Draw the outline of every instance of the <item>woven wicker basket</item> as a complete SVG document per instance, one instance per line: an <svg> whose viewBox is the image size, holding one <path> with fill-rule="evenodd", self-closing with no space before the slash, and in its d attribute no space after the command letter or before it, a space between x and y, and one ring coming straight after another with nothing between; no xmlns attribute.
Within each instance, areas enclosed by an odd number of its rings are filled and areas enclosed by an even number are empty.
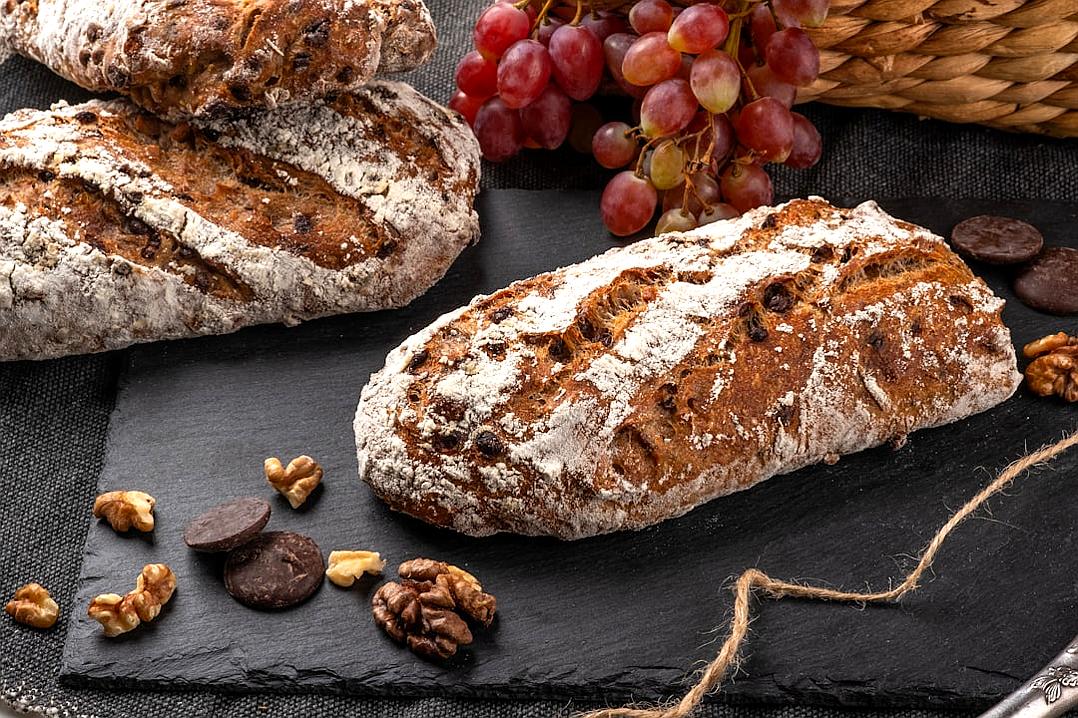
<svg viewBox="0 0 1078 718"><path fill-rule="evenodd" d="M899 110L953 122L978 123L1009 130L1072 137L1078 136L1078 0L832 0L828 18L824 26L809 31L821 53L821 73L817 83L799 92L799 102L817 100L831 104ZM626 12L633 0L585 0L589 5ZM671 0L681 6L709 0ZM575 6L578 0L558 0L559 4Z"/></svg>
<svg viewBox="0 0 1078 718"><path fill-rule="evenodd" d="M815 84L802 92L798 100L816 100L839 105L893 109L954 122L979 123L1005 129L1071 137L1078 136L1078 0L832 0L830 15L823 27L809 31L821 52L821 76Z"/></svg>

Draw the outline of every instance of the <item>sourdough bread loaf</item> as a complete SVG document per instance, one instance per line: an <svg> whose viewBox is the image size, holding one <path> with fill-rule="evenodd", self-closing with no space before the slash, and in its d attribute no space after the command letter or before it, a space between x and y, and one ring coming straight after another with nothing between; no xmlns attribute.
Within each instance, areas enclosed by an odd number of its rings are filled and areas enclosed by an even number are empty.
<svg viewBox="0 0 1078 718"><path fill-rule="evenodd" d="M0 55L16 52L41 62L58 74L90 90L126 93L139 105L167 117L233 115L245 109L273 107L295 101L317 99L332 93L353 91L369 81L378 70L393 72L416 68L430 57L436 43L433 21L422 0L109 0L6 0L0 3Z"/></svg>
<svg viewBox="0 0 1078 718"><path fill-rule="evenodd" d="M461 119L402 83L379 82L331 101L271 111L237 121L200 125L165 123L122 100L55 107L50 111L18 111L0 121L0 359L40 358L113 349L137 342L229 332L255 323L298 321L329 314L404 306L440 278L462 249L478 238L478 220L472 206L479 175L479 147Z"/></svg>
<svg viewBox="0 0 1078 718"><path fill-rule="evenodd" d="M574 539L621 529L636 529L685 513L697 505L779 474L887 442L902 442L909 433L986 410L1010 396L1020 382L1010 336L999 315L1004 304L934 234L888 216L873 203L840 210L818 198L753 211L739 218L614 249L588 261L521 281L446 315L396 348L363 390L354 423L361 477L393 508L434 524L477 536L503 531Z"/></svg>

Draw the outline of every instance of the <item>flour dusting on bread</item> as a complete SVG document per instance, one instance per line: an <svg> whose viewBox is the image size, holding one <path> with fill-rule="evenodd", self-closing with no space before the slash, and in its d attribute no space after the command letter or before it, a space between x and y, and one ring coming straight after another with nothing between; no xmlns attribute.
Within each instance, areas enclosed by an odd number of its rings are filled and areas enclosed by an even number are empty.
<svg viewBox="0 0 1078 718"><path fill-rule="evenodd" d="M640 527L684 512L704 501L837 454L853 452L989 408L1010 395L1018 384L1013 347L999 316L1003 304L929 231L892 219L871 202L847 211L813 198L751 212L737 219L651 239L521 282L445 316L398 347L363 391L355 423L361 475L392 507L476 536L505 531L575 538L618 529Z"/></svg>

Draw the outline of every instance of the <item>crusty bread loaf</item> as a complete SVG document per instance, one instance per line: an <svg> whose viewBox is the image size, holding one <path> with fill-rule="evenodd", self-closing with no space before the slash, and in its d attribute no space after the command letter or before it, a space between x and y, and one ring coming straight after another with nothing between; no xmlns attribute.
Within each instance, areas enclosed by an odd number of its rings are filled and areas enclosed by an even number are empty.
<svg viewBox="0 0 1078 718"><path fill-rule="evenodd" d="M753 211L739 218L639 242L569 267L522 281L446 315L396 348L362 393L355 421L360 474L391 507L432 523L476 536L502 531L573 538L647 526L780 473L887 442L901 442L914 430L950 422L991 407L1012 395L1020 379L1008 330L999 320L1003 303L931 232L889 217L871 202L848 211L811 198Z"/></svg>
<svg viewBox="0 0 1078 718"><path fill-rule="evenodd" d="M117 348L135 342L227 332L255 323L299 321L328 314L402 306L430 287L479 232L472 204L479 176L478 144L460 118L400 83L377 82L349 96L201 127L167 124L121 100L16 112L0 121L0 359L43 358Z"/></svg>
<svg viewBox="0 0 1078 718"><path fill-rule="evenodd" d="M128 94L139 105L166 117L234 115L243 109L273 107L293 101L318 99L332 93L353 91L370 80L378 69L389 72L413 69L428 59L436 44L434 25L423 0L70 0L5 0L0 3L0 47L40 61L64 77L92 91L114 91Z"/></svg>

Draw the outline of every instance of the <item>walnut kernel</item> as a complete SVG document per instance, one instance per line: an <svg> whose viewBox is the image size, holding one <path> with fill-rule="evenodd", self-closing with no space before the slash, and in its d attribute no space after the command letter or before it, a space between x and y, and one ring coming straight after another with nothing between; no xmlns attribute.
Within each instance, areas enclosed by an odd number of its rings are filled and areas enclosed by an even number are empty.
<svg viewBox="0 0 1078 718"><path fill-rule="evenodd" d="M1027 344L1024 348L1024 354L1034 360L1027 366L1025 373L1026 382L1031 391L1040 396L1058 396L1069 402L1078 402L1078 338L1060 332Z"/></svg>
<svg viewBox="0 0 1078 718"><path fill-rule="evenodd" d="M173 594L176 586L176 578L171 569L165 564L147 564L142 570L137 579L135 589L122 596L115 594L104 594L96 596L91 602L88 608L88 615L103 625L104 635L111 637L131 631L141 623L151 621L159 615L163 605L169 601Z"/></svg>
<svg viewBox="0 0 1078 718"><path fill-rule="evenodd" d="M55 625L59 614L58 604L51 598L47 589L36 583L29 583L17 589L12 600L5 605L5 611L17 621L36 628L45 629L50 628Z"/></svg>
<svg viewBox="0 0 1078 718"><path fill-rule="evenodd" d="M385 564L378 552L338 550L330 552L326 575L333 584L346 588L352 586L357 579L368 573L374 575L382 574Z"/></svg>
<svg viewBox="0 0 1078 718"><path fill-rule="evenodd" d="M148 494L140 491L111 491L96 497L93 508L93 515L97 518L105 518L114 530L124 533L134 527L137 531L148 532L153 530L155 524L153 512L156 500Z"/></svg>
<svg viewBox="0 0 1078 718"><path fill-rule="evenodd" d="M270 485L287 498L292 508L295 509L302 505L322 480L323 471L319 464L310 457L303 455L292 460L286 468L276 457L266 459L264 463L264 472Z"/></svg>

